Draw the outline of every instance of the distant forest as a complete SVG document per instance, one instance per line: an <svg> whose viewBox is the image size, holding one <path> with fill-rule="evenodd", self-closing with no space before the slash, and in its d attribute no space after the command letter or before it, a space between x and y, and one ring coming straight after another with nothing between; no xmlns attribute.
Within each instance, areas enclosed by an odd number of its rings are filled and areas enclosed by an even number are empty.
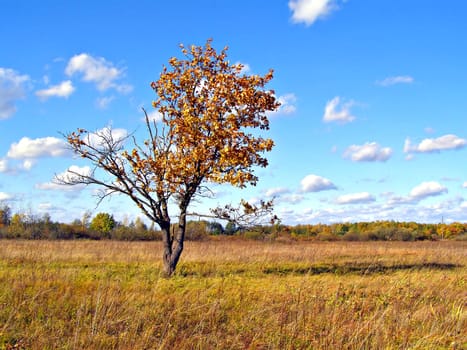
<svg viewBox="0 0 467 350"><path fill-rule="evenodd" d="M186 240L206 240L221 236L229 236L248 239L285 241L300 240L333 241L339 240L350 241L407 241L453 239L458 240L467 240L467 223L456 222L435 224L411 222L383 221L346 223L289 225L280 224L249 227L237 227L232 223L222 224L216 221L196 220L187 222ZM12 213L8 205L3 205L0 209L0 238L9 239L104 239L133 241L152 240L162 240L162 234L155 225L148 227L139 217L134 221L125 220L121 222L116 221L110 213L97 213L94 217L90 212L86 212L81 219L77 219L70 223L54 222L48 213L41 216L22 213Z"/></svg>

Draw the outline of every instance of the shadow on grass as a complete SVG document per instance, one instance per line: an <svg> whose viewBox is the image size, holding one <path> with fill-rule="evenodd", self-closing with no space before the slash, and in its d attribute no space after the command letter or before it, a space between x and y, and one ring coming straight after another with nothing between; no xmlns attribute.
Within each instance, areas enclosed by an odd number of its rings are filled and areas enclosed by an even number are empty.
<svg viewBox="0 0 467 350"><path fill-rule="evenodd" d="M307 267L280 267L282 266L264 268L262 272L266 274L299 274L297 275L305 274L318 275L327 273L340 275L351 274L358 274L362 275L391 273L393 272L405 270L451 270L462 266L462 265L439 263L422 263L418 264L404 264L386 265L374 264L368 265L364 264L326 265L318 265Z"/></svg>
<svg viewBox="0 0 467 350"><path fill-rule="evenodd" d="M385 274L409 270L413 271L428 270L451 270L462 267L463 265L447 263L427 262L429 263L399 264L388 265L378 264L349 263L347 264L323 264L307 266L299 265L279 265L259 267L251 267L251 269L246 266L238 267L231 267L224 269L221 265L217 268L208 267L197 264L190 266L185 265L180 267L176 274L184 277L194 276L205 277L216 276L220 277L228 275L315 275L326 274L345 275L349 274L362 275Z"/></svg>

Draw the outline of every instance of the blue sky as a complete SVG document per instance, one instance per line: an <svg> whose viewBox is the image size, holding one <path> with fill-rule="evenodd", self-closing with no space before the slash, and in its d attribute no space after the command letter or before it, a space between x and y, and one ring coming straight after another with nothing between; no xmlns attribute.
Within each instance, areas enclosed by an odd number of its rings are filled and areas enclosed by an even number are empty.
<svg viewBox="0 0 467 350"><path fill-rule="evenodd" d="M120 133L134 132L143 138L142 107L150 108L154 96L149 84L156 79L170 57L180 55L178 44L203 45L209 37L217 49L229 46L229 61L243 63L252 74L265 74L271 67L276 73L270 85L282 102L281 110L271 115L270 134L277 145L269 155L270 167L256 171L261 179L256 187L240 190L225 186L213 186L216 198L194 203L192 210L207 212L209 207L236 202L242 197L252 202L275 197L277 215L287 224L385 220L436 222L467 221L467 20L467 3L458 0L434 1L413 0L343 1L324 0L226 1L217 0L181 1L6 1L0 3L0 200L19 212L51 215L53 219L68 222L81 217L86 210L112 212L119 219L137 217L138 209L121 197L110 198L96 208L95 188L59 187L52 182L55 175L65 173L70 167L83 172L88 165L65 150L62 134L81 128L99 130L110 125Z"/></svg>

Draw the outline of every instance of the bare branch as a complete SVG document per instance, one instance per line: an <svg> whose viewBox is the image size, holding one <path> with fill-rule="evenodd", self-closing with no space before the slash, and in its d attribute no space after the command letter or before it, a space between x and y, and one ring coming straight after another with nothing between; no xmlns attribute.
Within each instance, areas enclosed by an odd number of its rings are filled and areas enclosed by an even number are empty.
<svg viewBox="0 0 467 350"><path fill-rule="evenodd" d="M188 215L192 216L201 217L226 221L235 225L239 230L250 230L262 225L269 224L269 225L273 224L280 223L280 219L274 214L273 200L267 201L268 202L262 201L257 205L252 205L242 199L240 203L237 207L227 205L211 209L211 214L202 214L193 212Z"/></svg>

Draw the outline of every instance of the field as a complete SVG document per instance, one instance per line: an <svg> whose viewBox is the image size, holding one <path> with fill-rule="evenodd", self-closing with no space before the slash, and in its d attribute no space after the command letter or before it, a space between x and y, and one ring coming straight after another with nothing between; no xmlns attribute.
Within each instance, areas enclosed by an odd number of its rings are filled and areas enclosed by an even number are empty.
<svg viewBox="0 0 467 350"><path fill-rule="evenodd" d="M326 242L272 243L236 240L225 240L187 243L176 275L170 279L161 278L161 246L159 242L69 241L19 241L1 240L0 245L0 349L467 349L467 242Z"/></svg>

